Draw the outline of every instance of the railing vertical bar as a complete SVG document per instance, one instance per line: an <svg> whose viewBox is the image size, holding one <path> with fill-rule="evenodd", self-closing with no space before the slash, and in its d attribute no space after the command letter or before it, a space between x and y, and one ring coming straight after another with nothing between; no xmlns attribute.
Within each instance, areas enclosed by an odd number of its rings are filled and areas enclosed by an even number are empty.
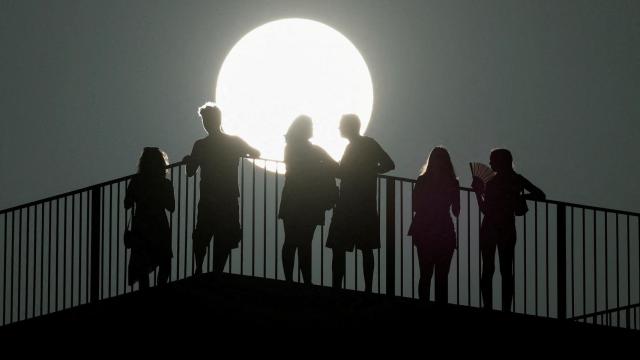
<svg viewBox="0 0 640 360"><path fill-rule="evenodd" d="M14 296L15 296L14 291L14 281L15 273L14 275L15 267L15 221L16 215L15 211L12 211L11 241L12 244L11 249L11 274L10 278L11 278L10 284L11 292L9 312L10 323L13 322Z"/></svg>
<svg viewBox="0 0 640 360"><path fill-rule="evenodd" d="M572 205L571 210L571 316L574 317L575 315L575 278L574 273L575 275L574 250L574 232L575 228L574 227L575 223L574 212L574 208Z"/></svg>
<svg viewBox="0 0 640 360"><path fill-rule="evenodd" d="M537 317L538 313L538 255L538 202L534 200L534 290L534 295L535 299L534 303L535 307L535 311L534 312Z"/></svg>
<svg viewBox="0 0 640 360"><path fill-rule="evenodd" d="M25 287L24 294L25 292L24 303L24 312L23 319L28 319L28 310L29 288L29 267L30 263L29 259L30 251L29 237L30 231L29 232L30 224L30 216L31 208L27 206L26 211L27 215L26 216L26 222L25 227L26 235L25 233L26 239L26 249L25 256L26 254L25 265Z"/></svg>
<svg viewBox="0 0 640 360"><path fill-rule="evenodd" d="M620 267L619 258L619 216L616 212L615 218L616 230L615 232L616 236L616 291L616 308L620 308L620 275L619 271ZM617 311L617 321L616 325L620 327L620 311Z"/></svg>
<svg viewBox="0 0 640 360"><path fill-rule="evenodd" d="M245 173L244 168L245 163L245 159L241 157L241 195L240 214L241 228L243 233L242 237L243 241L241 241L240 248L240 274L244 276L244 265L243 267L244 261L244 225L245 191L245 182L244 177Z"/></svg>
<svg viewBox="0 0 640 360"><path fill-rule="evenodd" d="M84 193L79 193L79 220L78 243L79 241L78 248L78 288L77 303L82 305L82 287L83 281L82 277L83 269L82 267L83 243L82 237L83 233L83 214L85 213L84 208ZM88 261L88 257L85 257L85 261Z"/></svg>
<svg viewBox="0 0 640 360"><path fill-rule="evenodd" d="M192 235L194 231L195 231L197 219L196 209L197 199L197 173L195 173L193 177L193 181L192 183L193 187L192 210ZM195 261L192 261L192 274L194 273L195 269ZM229 269L229 273L231 273L231 264L230 262ZM229 261L231 261L231 257L229 255ZM211 245L206 247L208 248L207 249L211 247ZM204 267L204 264L200 265ZM193 248L193 244L192 242L192 246ZM192 248L192 252L193 254L193 250ZM192 258L193 260L193 255Z"/></svg>
<svg viewBox="0 0 640 360"><path fill-rule="evenodd" d="M37 286L36 284L37 262L37 246L38 240L37 242L38 219L38 209L36 204L33 207L34 212L33 225L33 258L32 285L33 289L32 296L32 312L31 316L34 317L36 316L36 296L37 292L36 290Z"/></svg>
<svg viewBox="0 0 640 360"><path fill-rule="evenodd" d="M4 226L3 249L3 273L2 271L3 283L2 309L3 319L3 325L7 324L6 304L7 294L7 251L8 223L7 219L9 215L7 211L4 215Z"/></svg>
<svg viewBox="0 0 640 360"><path fill-rule="evenodd" d="M24 314L23 319L28 319L29 297L29 279L30 257L30 227L31 207L27 207L26 210L27 215L26 220L25 228L26 234L25 233L26 239L25 266L25 281L24 283L25 287L24 308Z"/></svg>
<svg viewBox="0 0 640 360"><path fill-rule="evenodd" d="M121 200L121 182L117 183L116 214L116 295L120 295L120 237L121 229L120 225L121 211L122 207L120 206Z"/></svg>
<svg viewBox="0 0 640 360"><path fill-rule="evenodd" d="M630 245L630 216L626 215L626 223L627 245L627 305L631 305L631 269L630 254L631 250ZM629 318L630 310L627 313L627 323L629 323ZM640 256L637 260L640 261Z"/></svg>
<svg viewBox="0 0 640 360"><path fill-rule="evenodd" d="M275 169L274 182L275 186L274 195L275 199L274 210L274 216L275 220L274 223L274 245L275 243L274 254L275 259L274 264L274 277L277 281L278 277L278 208L278 174L278 170L279 164L275 163ZM321 256L321 285L323 285L323 276L322 274L323 270L323 266L322 259L323 253L322 242L323 244L322 235L322 225L321 228L320 252Z"/></svg>
<svg viewBox="0 0 640 360"><path fill-rule="evenodd" d="M41 205L41 231L40 242L41 246L40 259L40 315L43 315L43 303L44 295L43 297L44 291L44 252L45 230L44 232L45 226L45 215L44 202ZM6 220L5 222L5 228L6 226ZM5 242L6 240L6 234L5 236Z"/></svg>
<svg viewBox="0 0 640 360"><path fill-rule="evenodd" d="M395 296L395 181L388 178L386 181L386 258L386 288L388 296Z"/></svg>
<svg viewBox="0 0 640 360"><path fill-rule="evenodd" d="M102 270L101 265L101 248L102 232L101 228L102 204L102 188L98 187L94 187L92 190L91 199L91 252L90 285L90 302L95 303L100 299L101 289L101 274Z"/></svg>
<svg viewBox="0 0 640 360"><path fill-rule="evenodd" d="M255 276L255 209L256 189L255 185L256 175L256 163L254 159L252 162L252 250L251 254L252 266L251 276Z"/></svg>
<svg viewBox="0 0 640 360"><path fill-rule="evenodd" d="M404 237L403 218L404 210L403 191L404 185L404 181L399 181L400 193L400 225L399 229L400 233L399 239L400 247L400 296L404 296Z"/></svg>
<svg viewBox="0 0 640 360"><path fill-rule="evenodd" d="M481 283L482 260L480 245L478 240L478 248L477 252L478 264L477 275L479 287L478 285L478 307L482 307L482 293L481 295L482 290L480 285ZM478 234L479 232L480 227L481 228L482 216L480 208L478 206Z"/></svg>
<svg viewBox="0 0 640 360"><path fill-rule="evenodd" d="M412 242L410 243L411 257L411 280L412 298L415 298L415 250ZM415 186L414 182L411 185L411 212L410 214L412 220L413 218L414 208L413 197ZM458 286L459 284L458 270L456 274ZM456 234L456 249L457 247L457 232ZM458 261L456 257L456 262ZM456 263L457 268L458 264ZM456 253L457 256L457 250Z"/></svg>
<svg viewBox="0 0 640 360"><path fill-rule="evenodd" d="M324 269L324 245L323 247L324 239L324 224L323 224L321 225L320 226L320 286L324 286L324 275L323 277Z"/></svg>
<svg viewBox="0 0 640 360"><path fill-rule="evenodd" d="M524 287L523 306L524 308L523 313L528 315L527 302L527 218L525 214L523 217L523 244L524 242L523 251L523 277Z"/></svg>
<svg viewBox="0 0 640 360"><path fill-rule="evenodd" d="M566 209L565 205L558 205L557 208L556 220L557 226L557 299L558 297L557 311L559 319L566 319Z"/></svg>
<svg viewBox="0 0 640 360"><path fill-rule="evenodd" d="M467 192L467 274L467 284L468 290L467 294L468 298L467 305L471 307L471 265L470 261L471 247L471 209L470 202L471 204L470 196L470 192Z"/></svg>
<svg viewBox="0 0 640 360"><path fill-rule="evenodd" d="M598 301L597 296L597 286L598 282L597 273L597 221L596 210L593 210L593 254L594 272L593 270L594 276L594 307L593 312L597 312L597 305Z"/></svg>
<svg viewBox="0 0 640 360"><path fill-rule="evenodd" d="M608 266L608 249L609 245L608 238L608 219L609 215L606 210L604 213L604 244L605 248L604 259L605 264L604 268L605 278L605 310L609 309L609 289ZM608 326L608 316L605 321L606 321Z"/></svg>
<svg viewBox="0 0 640 360"><path fill-rule="evenodd" d="M193 254L188 255L188 233L189 211L188 201L189 199L189 180L187 174L185 170L185 190L184 213L185 211L184 218L184 255L183 272L185 279L188 275L187 274L188 259L190 258L193 259Z"/></svg>
<svg viewBox="0 0 640 360"><path fill-rule="evenodd" d="M582 228L582 314L586 314L587 310L586 309L586 294L587 290L586 285L586 219L585 210L583 207L581 212L582 218L582 224L581 222Z"/></svg>
<svg viewBox="0 0 640 360"><path fill-rule="evenodd" d="M170 213L170 230L172 241L172 251L173 247L174 234L175 232L176 248L176 255L178 252L178 246L179 248L178 239L179 237L177 231L174 232L175 227L174 225L175 215L175 211ZM172 266L171 273L170 277L171 281L175 281L179 279L177 266ZM175 167L172 167L170 171L170 179L172 186L172 190L175 194L173 187L175 186ZM126 252L125 248L125 274L124 278L125 286L125 294L127 288L126 284L128 283L127 279ZM125 210L125 221L126 223L127 213ZM174 268L175 270L175 278L174 275ZM175 257L177 262L177 255L176 257ZM177 207L179 208L179 203Z"/></svg>
<svg viewBox="0 0 640 360"><path fill-rule="evenodd" d="M381 224L380 218L381 210L381 180L379 177L377 180L377 205L378 223ZM382 250L381 248L377 250L378 260L377 265L378 281L378 293L381 293L381 254Z"/></svg>
<svg viewBox="0 0 640 360"><path fill-rule="evenodd" d="M18 238L18 293L17 306L18 304L17 311L17 321L22 320L20 319L21 307L21 301L22 287L21 283L22 279L22 214L24 210L20 209L19 214Z"/></svg>
<svg viewBox="0 0 640 360"><path fill-rule="evenodd" d="M75 248L75 209L76 195L72 195L71 198L71 257L70 280L70 306L73 307L74 305L74 268L75 260L74 262Z"/></svg>
<svg viewBox="0 0 640 360"><path fill-rule="evenodd" d="M176 203L177 213L177 220L176 233L177 243L176 248L177 252L176 261L176 280L181 280L180 272L180 268L181 240L180 242L181 234L181 212L182 206L181 208L182 194L182 167L178 167L178 175L177 173L178 181L178 198Z"/></svg>
<svg viewBox="0 0 640 360"><path fill-rule="evenodd" d="M63 275L62 284L63 282L62 293L63 298L62 303L62 309L66 309L67 305L66 301L67 297L67 265L68 241L67 230L68 218L67 220L68 214L68 197L65 195L64 199L63 236L63 248L62 252L63 260Z"/></svg>
<svg viewBox="0 0 640 360"><path fill-rule="evenodd" d="M460 244L460 227L459 214L456 218L456 304L460 306ZM415 250L413 250L411 254L415 254ZM457 196L459 197L459 193Z"/></svg>
<svg viewBox="0 0 640 360"><path fill-rule="evenodd" d="M128 259L130 252L125 247L124 252L124 260L123 258L124 266L124 291L125 295L129 290L132 290L132 286L130 289L128 278ZM133 213L132 209L124 210L125 224L130 218L130 226L133 226ZM125 185L125 199L126 197L126 192L129 186L130 181L127 180L124 185Z"/></svg>
<svg viewBox="0 0 640 360"><path fill-rule="evenodd" d="M549 295L549 234L549 204L545 202L545 269L546 293L545 291L546 313L547 318L550 316ZM566 271L566 258L561 260L561 264L564 264L565 269L557 269L558 272L562 271ZM565 207L563 205L557 207L556 212L565 211ZM566 243L566 232L562 232L562 238ZM566 214L562 214L562 219L566 222ZM566 254L566 246L563 252L563 254ZM566 227L566 223L562 224ZM537 298L537 291L536 296Z"/></svg>
<svg viewBox="0 0 640 360"><path fill-rule="evenodd" d="M52 211L52 201L48 203L48 214L49 212L48 221L48 245L47 258L48 256L47 264L48 262L47 269L47 313L51 313L51 274L52 270L51 261L52 249L51 251L52 239L52 218L53 220Z"/></svg>
<svg viewBox="0 0 640 360"><path fill-rule="evenodd" d="M267 258L266 254L267 252L267 238L266 240L267 234L267 160L264 160L263 179L263 277L267 279L267 272L266 274L267 266ZM301 266L298 264L299 268Z"/></svg>
<svg viewBox="0 0 640 360"><path fill-rule="evenodd" d="M113 219L112 221L113 215L113 184L110 184L109 187L109 222L108 227L109 225L108 238L109 236L108 245L108 282L109 280L108 289L108 297L114 296L112 294L112 244L113 242L112 237Z"/></svg>

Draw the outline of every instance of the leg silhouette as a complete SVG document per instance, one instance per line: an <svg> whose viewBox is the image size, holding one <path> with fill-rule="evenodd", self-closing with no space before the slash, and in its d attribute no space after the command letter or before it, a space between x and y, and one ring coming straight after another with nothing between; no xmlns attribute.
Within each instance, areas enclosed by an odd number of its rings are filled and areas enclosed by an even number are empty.
<svg viewBox="0 0 640 360"><path fill-rule="evenodd" d="M345 273L346 267L346 254L344 250L340 250L334 249L333 253L332 264L332 288L342 288L342 284Z"/></svg>
<svg viewBox="0 0 640 360"><path fill-rule="evenodd" d="M169 259L166 259L161 263L159 267L158 278L158 284L167 284L171 273L171 258L167 258Z"/></svg>
<svg viewBox="0 0 640 360"><path fill-rule="evenodd" d="M434 269L435 264L431 261L429 261L428 252L422 247L418 247L418 260L420 271L420 275L418 293L420 299L426 301L430 301L430 296L431 280Z"/></svg>
<svg viewBox="0 0 640 360"><path fill-rule="evenodd" d="M507 244L503 245L499 244L498 246L500 269L502 281L502 310L505 311L510 312L515 288L513 271L514 249L514 244Z"/></svg>
<svg viewBox="0 0 640 360"><path fill-rule="evenodd" d="M365 292L370 293L372 292L372 287L374 268L374 259L373 250L369 249L365 250L362 250L363 262L363 272L365 283Z"/></svg>
<svg viewBox="0 0 640 360"><path fill-rule="evenodd" d="M495 270L495 255L496 247L494 243L491 244L486 244L481 247L482 263L482 271L480 284L483 302L483 307L487 309L493 309L492 285L493 277Z"/></svg>
<svg viewBox="0 0 640 360"><path fill-rule="evenodd" d="M293 281L293 271L296 249L295 245L290 244L285 241L282 248L282 258L284 274L287 281Z"/></svg>
<svg viewBox="0 0 640 360"><path fill-rule="evenodd" d="M435 267L435 301L438 303L448 303L448 281L449 269L451 260L451 256L446 255L442 257L436 262Z"/></svg>

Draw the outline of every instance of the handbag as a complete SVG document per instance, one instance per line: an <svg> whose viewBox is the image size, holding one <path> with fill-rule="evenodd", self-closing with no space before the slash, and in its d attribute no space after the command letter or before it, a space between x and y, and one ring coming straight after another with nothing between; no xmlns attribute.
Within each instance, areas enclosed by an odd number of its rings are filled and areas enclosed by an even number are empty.
<svg viewBox="0 0 640 360"><path fill-rule="evenodd" d="M529 209L525 197L522 190L518 195L516 199L515 207L514 208L514 212L516 216L521 216L525 215L528 211Z"/></svg>

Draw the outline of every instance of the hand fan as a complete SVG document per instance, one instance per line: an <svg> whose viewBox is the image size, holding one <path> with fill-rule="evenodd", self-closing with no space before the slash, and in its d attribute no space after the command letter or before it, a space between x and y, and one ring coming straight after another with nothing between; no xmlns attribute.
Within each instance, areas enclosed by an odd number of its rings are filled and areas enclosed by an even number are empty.
<svg viewBox="0 0 640 360"><path fill-rule="evenodd" d="M469 163L471 171L473 177L479 177L483 182L485 184L497 174L490 167L482 163Z"/></svg>

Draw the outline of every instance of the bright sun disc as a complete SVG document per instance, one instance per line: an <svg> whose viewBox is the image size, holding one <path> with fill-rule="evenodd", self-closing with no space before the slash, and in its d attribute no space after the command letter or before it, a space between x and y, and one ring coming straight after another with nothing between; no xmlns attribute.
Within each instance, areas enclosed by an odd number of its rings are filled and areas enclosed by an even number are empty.
<svg viewBox="0 0 640 360"><path fill-rule="evenodd" d="M305 114L313 118L314 134L312 142L321 146L335 159L340 160L347 143L340 135L338 129L340 117L347 113L356 113L362 121L362 133L366 129L371 115L373 103L373 89L371 77L364 59L355 47L347 38L331 27L315 21L303 19L282 19L264 24L245 35L231 50L225 59L220 71L216 87L216 102L220 105L223 116L223 128L226 133L240 136L253 146L260 150L264 159L283 159L285 143L283 136L291 123L298 115ZM258 166L262 166L263 162L257 161Z"/></svg>

